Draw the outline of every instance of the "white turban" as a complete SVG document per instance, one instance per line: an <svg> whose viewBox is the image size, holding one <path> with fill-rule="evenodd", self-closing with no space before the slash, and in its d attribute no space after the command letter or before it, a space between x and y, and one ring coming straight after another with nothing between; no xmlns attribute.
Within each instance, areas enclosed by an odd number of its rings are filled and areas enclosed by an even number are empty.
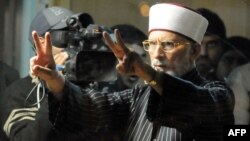
<svg viewBox="0 0 250 141"><path fill-rule="evenodd" d="M202 16L196 12L192 10L185 7L180 6L172 4L164 3L154 5L150 8L149 17L149 34L151 31L158 30L163 30L172 31L183 35L190 38L200 44L206 31L208 25L208 21Z"/></svg>

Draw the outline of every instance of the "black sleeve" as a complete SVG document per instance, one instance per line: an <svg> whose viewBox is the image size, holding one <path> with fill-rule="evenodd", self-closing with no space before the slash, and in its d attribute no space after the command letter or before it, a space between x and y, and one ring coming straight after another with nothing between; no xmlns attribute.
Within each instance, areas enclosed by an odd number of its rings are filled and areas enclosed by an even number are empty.
<svg viewBox="0 0 250 141"><path fill-rule="evenodd" d="M39 110L37 107L33 106L32 107L26 106L24 104L25 99L28 94L33 87L34 85L32 84L30 79L22 79L15 82L9 87L6 90L4 94L2 99L1 112L0 116L1 118L1 130L3 130L10 141L47 141L46 138L52 127L48 119L48 111L46 101L41 102L41 107ZM30 101L28 102L34 103L37 101ZM32 97L31 99L28 100L32 100Z"/></svg>
<svg viewBox="0 0 250 141"><path fill-rule="evenodd" d="M11 68L11 69L8 70L8 72L6 72L6 86L8 86L16 80L18 80L20 78L19 74L17 70Z"/></svg>
<svg viewBox="0 0 250 141"><path fill-rule="evenodd" d="M198 139L210 138L211 140L221 138L223 126L227 124L234 124L233 111L233 95L230 89L224 84L220 82L208 82L201 86L196 85L191 82L168 75L164 75L164 80L162 96L159 96L153 89L150 96L148 110L147 112L152 121L157 120L163 125L176 128L183 132L190 133ZM152 110L154 109L159 109L156 111Z"/></svg>
<svg viewBox="0 0 250 141"><path fill-rule="evenodd" d="M133 97L132 95L135 90L126 90L121 92L107 93L102 92L98 92L92 89L87 88L83 89L77 86L70 82L66 81L66 83L63 92L63 98L61 102L55 100L51 94L49 97L50 120L56 129L61 130L69 130L73 131L82 127L86 128L91 132L96 132L100 133L105 132L112 128L120 128L116 126L123 126L128 116Z"/></svg>

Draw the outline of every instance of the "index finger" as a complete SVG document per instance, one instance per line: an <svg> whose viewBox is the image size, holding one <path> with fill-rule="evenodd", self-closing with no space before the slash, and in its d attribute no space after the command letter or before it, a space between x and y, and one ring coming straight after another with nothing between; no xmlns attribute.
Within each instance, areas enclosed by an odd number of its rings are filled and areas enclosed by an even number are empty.
<svg viewBox="0 0 250 141"><path fill-rule="evenodd" d="M115 44L112 40L109 34L107 34L109 33L105 31L103 32L103 36L105 40L105 41L108 46L112 51L112 52L116 53L117 52L116 49Z"/></svg>
<svg viewBox="0 0 250 141"><path fill-rule="evenodd" d="M51 42L50 33L48 32L46 32L45 37L45 53L51 55L52 53L52 46Z"/></svg>
<svg viewBox="0 0 250 141"><path fill-rule="evenodd" d="M122 51L123 49L124 54L128 54L130 51L125 45L122 40L120 33L118 29L115 29L114 33L115 31L115 35L117 42L117 43L119 46L120 48L121 46Z"/></svg>
<svg viewBox="0 0 250 141"><path fill-rule="evenodd" d="M42 49L41 48L41 44L39 38L39 37L36 31L32 31L32 35L35 46L35 50L38 55L40 53Z"/></svg>

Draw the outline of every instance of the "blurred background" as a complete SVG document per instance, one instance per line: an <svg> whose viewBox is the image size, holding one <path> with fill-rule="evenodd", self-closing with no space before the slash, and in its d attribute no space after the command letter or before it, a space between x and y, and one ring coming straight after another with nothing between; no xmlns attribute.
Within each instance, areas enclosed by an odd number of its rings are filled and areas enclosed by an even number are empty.
<svg viewBox="0 0 250 141"><path fill-rule="evenodd" d="M227 36L232 36L236 35L250 38L250 30L249 26L250 20L250 0L179 0L0 0L0 60L12 66L18 70L21 77L28 75L29 65L29 58L34 55L30 42L28 40L28 34L31 21L38 11L49 6L61 6L70 9L74 12L84 12L88 13L93 17L96 24L110 26L108 27L118 24L131 24L141 29L145 33L147 33L148 23L148 11L150 6L156 3L163 2L181 3L195 9L200 7L207 8L217 13L221 17L225 24L227 32Z"/></svg>

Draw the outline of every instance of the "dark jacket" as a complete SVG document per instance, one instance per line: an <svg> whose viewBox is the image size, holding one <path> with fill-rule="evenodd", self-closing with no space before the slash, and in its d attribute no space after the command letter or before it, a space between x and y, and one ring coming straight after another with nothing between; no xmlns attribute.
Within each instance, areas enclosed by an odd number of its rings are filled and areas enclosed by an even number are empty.
<svg viewBox="0 0 250 141"><path fill-rule="evenodd" d="M40 101L41 107L37 108L36 102L37 102L36 96L37 92L37 89L34 90L28 98L28 96L32 89L34 88L35 84L31 82L31 76L26 77L18 80L11 84L6 90L3 96L1 108L1 127L5 128L5 133L10 141L47 141L47 138L53 127L50 123L48 119L47 95L44 95L44 98Z"/></svg>
<svg viewBox="0 0 250 141"><path fill-rule="evenodd" d="M41 101L40 104L40 108L37 108L37 87L34 89L35 85L32 81L30 76L25 77L16 81L8 87L3 95L2 99L0 99L3 104L0 107L1 111L0 118L1 128L5 128L4 133L7 138L11 141L80 141L87 140L85 141L91 140L102 141L104 138L98 138L89 133L87 129L83 125L79 128L75 128L73 131L67 130L67 132L63 132L58 130L55 130L49 120L48 105L48 95L45 89L45 95L40 94ZM112 141L109 139L104 139L107 141ZM34 91L29 95L33 88ZM42 93L42 89L40 89L40 93ZM112 135L112 138L116 137Z"/></svg>
<svg viewBox="0 0 250 141"><path fill-rule="evenodd" d="M223 140L223 126L229 124L234 124L233 112L234 100L232 92L224 83L218 82L209 82L200 77L195 69L185 75L181 78L174 77L166 74L163 75L163 92L161 96L149 86L143 87L138 85L131 89L120 92L108 93L102 92L98 92L92 89L83 89L67 81L63 93L63 100L59 103L50 95L49 99L50 111L50 119L55 127L59 130L65 131L69 130L73 131L83 126L92 132L92 136L103 135L108 136L108 133L113 130L124 129L123 141L133 141L138 140L143 141L147 141L151 140L152 136L158 140L163 141L170 139L171 141L180 140L193 140L200 141Z"/></svg>
<svg viewBox="0 0 250 141"><path fill-rule="evenodd" d="M6 64L1 61L0 62L0 98L6 87L7 87L13 82L18 79L19 79L19 74L17 70L10 66Z"/></svg>
<svg viewBox="0 0 250 141"><path fill-rule="evenodd" d="M4 103L1 102L2 98L3 100L3 94L5 89L12 83L16 80L19 79L19 74L17 70L1 61L0 62L0 108ZM0 130L0 141L7 141L7 140L1 128ZM0 115L3 114L1 113L2 109L0 109Z"/></svg>

